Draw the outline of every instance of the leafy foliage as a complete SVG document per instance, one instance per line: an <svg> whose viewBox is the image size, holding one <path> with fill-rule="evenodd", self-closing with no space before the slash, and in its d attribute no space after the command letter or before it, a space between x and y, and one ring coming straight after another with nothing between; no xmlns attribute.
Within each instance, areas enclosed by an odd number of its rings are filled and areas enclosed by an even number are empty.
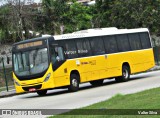
<svg viewBox="0 0 160 118"><path fill-rule="evenodd" d="M77 3L76 0L42 0L42 4L35 8L32 4L28 7L23 3L18 4L18 0L16 0L16 6L8 2L7 4L0 7L0 41L1 43L9 41L15 42L21 40L28 38L35 37L36 32L39 32L41 34L60 34L73 32L79 30L84 30L90 28L112 27L123 28L131 28L148 27L152 34L160 35L160 28L160 13L159 15L160 9L160 0L96 0L96 4L92 6L86 6L81 3ZM32 36L29 35L29 30L34 31ZM25 31L25 34L23 35L22 31ZM13 1L9 0L7 1Z"/></svg>
<svg viewBox="0 0 160 118"><path fill-rule="evenodd" d="M91 21L92 17L91 10L90 8L79 3L75 3L77 2L73 3L73 4L69 6L68 11L69 12L67 12L63 15L64 19L65 29L65 33L67 33L75 31L87 29L92 27Z"/></svg>
<svg viewBox="0 0 160 118"><path fill-rule="evenodd" d="M42 30L50 34L60 33L60 26L63 25L63 14L66 12L67 8L67 0L43 0L42 5L43 9L42 13L45 14L45 18L44 16L45 21L43 25L44 25L44 30Z"/></svg>

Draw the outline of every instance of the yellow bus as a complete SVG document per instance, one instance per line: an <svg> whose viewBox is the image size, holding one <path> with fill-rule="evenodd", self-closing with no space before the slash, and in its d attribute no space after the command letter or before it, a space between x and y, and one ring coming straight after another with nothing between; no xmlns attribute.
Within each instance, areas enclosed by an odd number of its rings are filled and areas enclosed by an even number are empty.
<svg viewBox="0 0 160 118"><path fill-rule="evenodd" d="M132 74L140 72L145 71L151 68L155 65L151 40L149 32L147 28L128 29L106 28L102 28L100 29L90 29L69 34L36 38L23 41L13 44L12 52L13 60L12 58L13 70L13 77L17 94L18 93L25 92L36 92L40 95L45 95L48 90L55 88L68 87L69 90L73 92L78 91L80 83L89 82L94 86L101 85L103 84L103 80L109 78L114 78L118 82L125 82L130 78L130 74Z"/></svg>

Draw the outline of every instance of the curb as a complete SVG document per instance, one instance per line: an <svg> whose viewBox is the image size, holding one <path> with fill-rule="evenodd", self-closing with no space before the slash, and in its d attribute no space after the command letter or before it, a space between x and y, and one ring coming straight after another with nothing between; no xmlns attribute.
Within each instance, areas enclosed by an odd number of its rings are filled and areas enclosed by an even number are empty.
<svg viewBox="0 0 160 118"><path fill-rule="evenodd" d="M5 94L5 95L0 93L0 98L12 97L13 96L25 94L26 93L9 93Z"/></svg>
<svg viewBox="0 0 160 118"><path fill-rule="evenodd" d="M7 91L9 92L5 91L1 91L0 94L0 98L9 97L17 94L16 93L15 89L14 88L13 90Z"/></svg>
<svg viewBox="0 0 160 118"><path fill-rule="evenodd" d="M0 94L0 98L10 97L13 96L17 95L26 94L26 92L22 93L16 93L16 90L14 89L11 90L7 92L8 91L1 91Z"/></svg>

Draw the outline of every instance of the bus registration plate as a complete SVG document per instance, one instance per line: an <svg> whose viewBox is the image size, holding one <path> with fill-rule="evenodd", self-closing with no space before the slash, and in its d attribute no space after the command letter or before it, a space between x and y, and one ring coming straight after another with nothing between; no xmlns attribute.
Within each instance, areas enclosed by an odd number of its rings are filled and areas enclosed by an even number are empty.
<svg viewBox="0 0 160 118"><path fill-rule="evenodd" d="M30 88L29 91L30 92L36 91L36 89L34 88Z"/></svg>

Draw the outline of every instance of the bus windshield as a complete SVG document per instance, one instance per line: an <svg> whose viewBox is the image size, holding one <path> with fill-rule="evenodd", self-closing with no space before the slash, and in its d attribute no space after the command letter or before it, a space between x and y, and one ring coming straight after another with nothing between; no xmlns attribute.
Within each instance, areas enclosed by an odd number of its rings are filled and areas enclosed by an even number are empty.
<svg viewBox="0 0 160 118"><path fill-rule="evenodd" d="M23 52L14 53L13 55L14 71L18 76L25 76L32 75L40 73L44 71L48 68L49 65L48 60L48 53L47 48L43 48L41 49L37 49L29 51Z"/></svg>

